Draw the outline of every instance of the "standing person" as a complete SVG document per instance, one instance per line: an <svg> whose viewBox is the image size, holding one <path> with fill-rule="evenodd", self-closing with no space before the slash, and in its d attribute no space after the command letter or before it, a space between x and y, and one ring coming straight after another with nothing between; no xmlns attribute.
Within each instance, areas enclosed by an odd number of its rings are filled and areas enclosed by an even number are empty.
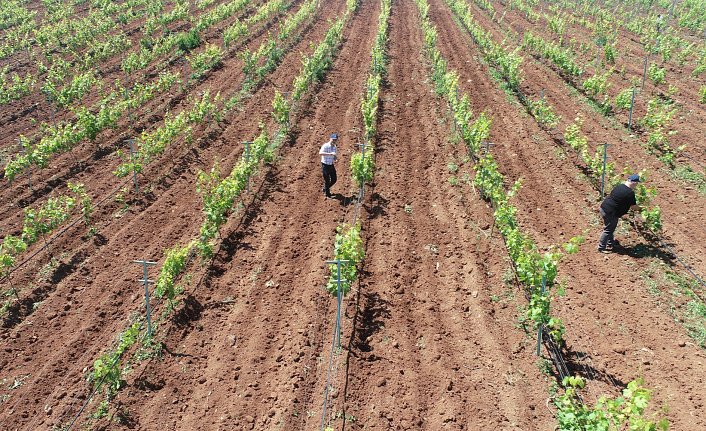
<svg viewBox="0 0 706 431"><path fill-rule="evenodd" d="M330 188L337 182L337 176L334 164L337 159L337 153L336 142L338 138L338 134L334 133L330 136L330 140L322 145L319 152L321 156L322 174L323 174L324 184L322 190L325 194L326 198L331 198Z"/></svg>
<svg viewBox="0 0 706 431"><path fill-rule="evenodd" d="M638 210L639 206L637 204L634 190L640 181L639 174L631 174L625 182L618 185L612 190L609 196L604 199L600 206L600 214L604 222L604 228L599 239L598 252L610 253L618 243L614 239L614 232L617 226L619 218L628 213L629 210Z"/></svg>

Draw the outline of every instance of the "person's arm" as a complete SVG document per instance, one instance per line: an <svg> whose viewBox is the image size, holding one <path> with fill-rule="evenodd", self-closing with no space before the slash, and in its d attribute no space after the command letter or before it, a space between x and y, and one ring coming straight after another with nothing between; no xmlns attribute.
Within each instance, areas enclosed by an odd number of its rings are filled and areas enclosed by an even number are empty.
<svg viewBox="0 0 706 431"><path fill-rule="evenodd" d="M336 153L334 152L325 152L324 150L324 146L322 146L319 152L320 155L332 156L336 156Z"/></svg>
<svg viewBox="0 0 706 431"><path fill-rule="evenodd" d="M636 199L634 192L633 192L630 204L631 204L629 208L630 211L640 211L641 209L641 207L637 204Z"/></svg>

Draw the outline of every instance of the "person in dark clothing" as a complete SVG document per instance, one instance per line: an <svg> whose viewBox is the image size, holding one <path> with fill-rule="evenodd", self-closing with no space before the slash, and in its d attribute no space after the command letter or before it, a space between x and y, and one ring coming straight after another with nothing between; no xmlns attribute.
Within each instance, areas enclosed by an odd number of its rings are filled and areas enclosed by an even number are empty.
<svg viewBox="0 0 706 431"><path fill-rule="evenodd" d="M617 185L603 201L600 206L599 212L604 222L604 228L600 236L598 247L598 251L604 253L611 252L617 243L614 239L614 232L617 226L619 218L627 213L631 210L638 210L639 206L637 204L634 190L640 181L639 175L635 174L629 176L625 182Z"/></svg>
<svg viewBox="0 0 706 431"><path fill-rule="evenodd" d="M337 159L337 153L336 142L338 138L338 134L334 133L330 136L330 140L322 145L320 149L319 154L321 157L322 172L324 183L322 190L327 198L331 198L330 188L337 182L337 176L334 164Z"/></svg>

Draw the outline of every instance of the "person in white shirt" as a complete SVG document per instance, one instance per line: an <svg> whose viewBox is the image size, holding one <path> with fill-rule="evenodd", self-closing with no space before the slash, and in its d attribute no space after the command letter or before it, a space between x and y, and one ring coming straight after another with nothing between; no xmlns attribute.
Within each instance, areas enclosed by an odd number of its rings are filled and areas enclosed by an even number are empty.
<svg viewBox="0 0 706 431"><path fill-rule="evenodd" d="M322 145L319 152L321 156L322 174L323 174L324 184L322 190L327 198L331 198L330 188L337 182L337 176L334 164L337 159L337 153L336 142L338 138L338 134L334 133L330 136L330 140Z"/></svg>

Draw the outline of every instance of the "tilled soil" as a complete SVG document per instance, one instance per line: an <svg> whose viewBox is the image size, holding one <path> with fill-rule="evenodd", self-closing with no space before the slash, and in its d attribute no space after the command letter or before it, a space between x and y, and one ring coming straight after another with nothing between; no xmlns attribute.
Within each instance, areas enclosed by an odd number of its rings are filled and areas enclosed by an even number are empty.
<svg viewBox="0 0 706 431"><path fill-rule="evenodd" d="M485 66L468 66L480 54L468 36L457 27L446 24L452 22L451 13L440 0L432 2L432 17L440 28L439 47L460 76L459 82L468 92L476 110L491 112L495 122L491 134L494 155L510 180L522 178L523 186L517 199L518 215L524 227L542 247L564 242L572 236L587 232L587 242L578 255L565 259L560 266L560 276L568 281L567 297L552 301L559 315L567 324L568 357L577 360L585 354L592 358L592 366L603 376L598 383L598 393L642 375L648 387L655 388L656 403L668 406L670 419L676 429L691 429L703 427L702 420L697 413L705 395L699 370L705 356L702 350L688 339L685 328L674 320L658 298L651 296L640 275L653 266L652 259L639 257L629 251L651 246L633 232L621 239L626 251L608 257L595 252L595 242L599 233L593 208L590 185L579 179L577 168L563 160L549 155L553 153L550 137L531 121L519 104L508 102L505 94L496 86L473 85L488 79L490 73ZM547 95L561 92L562 85L548 86L551 76L545 75L525 84L548 87ZM682 360L684 365L676 369L671 366ZM698 228L694 226L687 231L695 235ZM470 55L458 55L466 50ZM673 222L665 215L666 223Z"/></svg>
<svg viewBox="0 0 706 431"><path fill-rule="evenodd" d="M503 256L502 244L488 239L493 214L467 185L451 186L448 162L459 163L465 153L461 144L449 144L449 124L440 122L446 115L427 82L428 71L421 58L423 38L416 8L412 1L398 1L393 4L389 75L379 129L383 137L376 160L375 190L368 207L367 252L358 300L358 310L349 353L345 413L357 419L344 429L412 430L541 429L551 429L552 415L542 406L547 384L533 364L532 349L525 349L521 331L515 330L515 309L491 302L490 295L503 290L501 276L508 267L497 256Z"/></svg>
<svg viewBox="0 0 706 431"><path fill-rule="evenodd" d="M463 144L454 142L445 105L434 95L422 56L423 36L413 0L393 1L389 42L389 65L379 115L375 178L359 211L367 253L358 281L344 303L342 350L330 350L336 300L324 291L336 225L353 219L355 194L348 167L361 135L360 103L381 7L376 0L364 0L344 32L346 38L326 79L303 104L292 138L254 182L243 206L221 230L222 242L214 261L191 264L194 275L175 317L160 323L157 338L164 341L162 357L135 362L108 418L88 420L97 399L80 420L83 427L97 429L232 429L283 430L318 429L322 423L338 429L461 429L546 430L555 428L549 390L554 377L543 373L544 362L535 356L534 335L524 333L518 321L526 302L521 291L512 285L512 270L489 209L467 182L473 174ZM174 145L147 170L152 189L143 199L124 204L111 200L95 214L98 235L89 238L83 225L71 228L52 248L59 267L41 270L49 258L43 253L16 277L23 303L0 333L0 429L37 430L65 424L78 410L88 392L84 375L143 304L134 259L162 257L164 249L194 238L203 217L195 187L197 170L210 168L217 159L227 173L243 152L241 142L257 134L259 120L269 113L274 90L289 88L301 64L299 52L308 53L346 4L340 0L323 3L320 15L264 85L222 124L194 129L194 146ZM555 140L499 88L469 36L458 27L443 0L431 0L430 17L439 30L438 47L459 75L461 89L470 96L476 114L486 111L493 119L491 150L508 180L524 179L515 203L522 226L544 250L585 232L588 242L559 265L568 295L554 299L553 308L567 325L565 353L572 371L588 377L588 398L617 393L624 384L640 375L654 391L654 406L666 406L673 430L704 429L704 351L691 341L660 298L649 293L641 277L661 259L629 251L651 246L630 230L621 239L628 252L606 256L593 252L598 232L594 190L569 157L560 157ZM668 238L701 273L703 199L693 192L681 190L659 170L650 180L659 187ZM541 88L566 121L579 109L587 120L583 129L599 142L617 132L568 93L558 74L526 55L524 91L536 95ZM80 174L72 171L74 152L58 157L38 181L64 182L75 177L87 183L93 195L104 196L117 186L111 173L118 161L112 157L92 157L93 149L87 146L78 153L85 166ZM341 134L335 199L323 199L318 148L334 130ZM16 183L2 190L3 233L15 229L26 202L42 201L47 192L34 197ZM242 83L241 62L234 56L192 90L231 90ZM622 162L658 167L653 156L618 147L614 156ZM153 108L185 106L184 98L166 94ZM474 6L478 21L496 35L498 26ZM100 142L108 145L126 131L125 126ZM255 49L265 35L257 33L246 45ZM159 121L147 114L146 125Z"/></svg>

